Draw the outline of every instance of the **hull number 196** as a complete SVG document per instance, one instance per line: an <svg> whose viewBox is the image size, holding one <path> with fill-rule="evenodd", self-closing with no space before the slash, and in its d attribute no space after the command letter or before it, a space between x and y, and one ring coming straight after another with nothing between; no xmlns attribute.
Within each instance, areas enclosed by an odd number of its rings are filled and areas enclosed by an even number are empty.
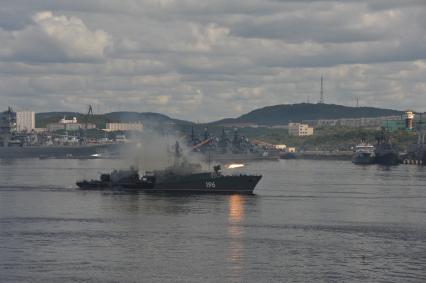
<svg viewBox="0 0 426 283"><path fill-rule="evenodd" d="M212 189L216 187L215 182L211 181L207 181L206 184L206 188L208 189Z"/></svg>

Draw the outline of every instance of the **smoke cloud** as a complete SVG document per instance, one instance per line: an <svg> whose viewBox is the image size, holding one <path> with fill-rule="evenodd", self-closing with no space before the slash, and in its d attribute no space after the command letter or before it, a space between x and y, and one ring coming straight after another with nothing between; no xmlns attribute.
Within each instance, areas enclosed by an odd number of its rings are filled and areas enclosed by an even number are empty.
<svg viewBox="0 0 426 283"><path fill-rule="evenodd" d="M208 169L208 164L203 160L202 156L193 153L191 147L186 144L185 137L169 125L159 124L146 126L143 132L138 134L134 134L129 137L129 142L120 147L119 153L123 160L123 168L130 166L135 166L141 171L147 171L160 170L173 165L175 160L175 148L176 142L178 142L181 150L182 155L181 160L185 160L191 163L196 163L201 165L203 169Z"/></svg>

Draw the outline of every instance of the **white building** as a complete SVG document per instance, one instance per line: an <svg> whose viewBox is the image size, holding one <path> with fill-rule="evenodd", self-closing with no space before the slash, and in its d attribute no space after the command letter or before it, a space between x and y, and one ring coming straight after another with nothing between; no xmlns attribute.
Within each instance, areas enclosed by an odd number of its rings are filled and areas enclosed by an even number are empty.
<svg viewBox="0 0 426 283"><path fill-rule="evenodd" d="M61 124L77 124L78 122L76 117L74 117L70 120L66 119L66 117L65 117L58 122Z"/></svg>
<svg viewBox="0 0 426 283"><path fill-rule="evenodd" d="M105 131L113 132L114 131L137 131L142 132L143 130L143 123L139 122L135 122L137 123L106 123L106 127Z"/></svg>
<svg viewBox="0 0 426 283"><path fill-rule="evenodd" d="M35 128L35 112L31 111L17 111L16 114L16 121L17 131L20 132L30 132L34 130Z"/></svg>
<svg viewBox="0 0 426 283"><path fill-rule="evenodd" d="M54 132L60 130L72 131L76 131L82 128L85 129L92 129L96 128L96 125L92 123L88 123L83 125L79 123L76 117L74 117L71 119L66 119L66 117L63 117L65 118L59 120L59 122L47 124L47 130L50 132Z"/></svg>
<svg viewBox="0 0 426 283"><path fill-rule="evenodd" d="M314 128L309 126L308 124L294 123L289 123L288 126L288 131L289 135L296 136L308 136L313 135L314 131Z"/></svg>

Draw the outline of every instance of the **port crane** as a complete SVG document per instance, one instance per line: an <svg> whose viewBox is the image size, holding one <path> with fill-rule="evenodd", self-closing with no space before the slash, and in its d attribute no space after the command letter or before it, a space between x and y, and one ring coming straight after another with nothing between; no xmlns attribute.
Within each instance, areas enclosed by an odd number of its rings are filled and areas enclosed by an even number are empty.
<svg viewBox="0 0 426 283"><path fill-rule="evenodd" d="M88 112L85 118L85 125L84 129L86 130L88 129L88 125L89 119L91 116L94 116L93 111L93 109L91 105L88 105Z"/></svg>

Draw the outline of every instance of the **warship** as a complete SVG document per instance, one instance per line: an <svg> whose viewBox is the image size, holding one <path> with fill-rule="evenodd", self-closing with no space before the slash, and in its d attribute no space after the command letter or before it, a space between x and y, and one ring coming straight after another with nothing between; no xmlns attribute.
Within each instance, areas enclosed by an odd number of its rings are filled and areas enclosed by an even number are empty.
<svg viewBox="0 0 426 283"><path fill-rule="evenodd" d="M9 159L32 158L46 159L55 158L73 158L77 159L82 158L86 159L93 158L99 158L106 155L110 152L111 145L101 144L94 144L72 145L55 145L19 146L21 145L12 146L0 146L0 159Z"/></svg>
<svg viewBox="0 0 426 283"><path fill-rule="evenodd" d="M141 177L136 169L132 167L128 170L115 170L110 173L102 174L99 180L84 180L76 183L79 188L83 190L135 190L145 192L196 193L227 193L252 194L256 186L262 177L261 175L224 175L222 174L220 165L216 165L213 172L200 172L184 173L180 170L174 170L177 168L169 168L165 170L150 172Z"/></svg>
<svg viewBox="0 0 426 283"><path fill-rule="evenodd" d="M0 159L38 158L44 159L49 158L98 158L102 156L118 150L119 145L114 144L92 143L87 143L82 140L75 137L71 137L67 135L61 136L61 141L56 143L52 141L53 137L43 134L39 134L32 132L26 132L22 133L17 131L17 113L9 107L8 110L0 113Z"/></svg>
<svg viewBox="0 0 426 283"><path fill-rule="evenodd" d="M261 175L249 175L245 174L231 175L226 175L222 174L221 166L217 165L213 167L213 172L209 172L203 171L201 165L188 162L186 159L181 160L178 143L176 143L176 149L178 156L173 165L163 170L158 170L147 173L141 176L136 168L132 167L128 170L115 170L108 174L101 174L100 180L80 181L76 183L79 188L85 190L127 190L147 192L189 193L203 193L224 194L229 193L248 194L252 194L256 186L262 177Z"/></svg>
<svg viewBox="0 0 426 283"><path fill-rule="evenodd" d="M202 136L198 136L194 131L193 127L187 141L187 145L192 148L192 151L200 155L206 161L214 161L223 164L237 162L243 162L263 160L274 160L276 161L280 159L279 152L274 148L265 144L262 145L256 144L244 136L239 134L238 129L234 128L232 137L229 137L223 128L221 135L216 136L209 133L206 127Z"/></svg>
<svg viewBox="0 0 426 283"><path fill-rule="evenodd" d="M392 166L393 165L397 165L400 163L400 159L398 151L395 150L389 139L390 138L385 135L384 131L382 131L376 136L377 144L374 152L375 156L374 163L382 165Z"/></svg>

